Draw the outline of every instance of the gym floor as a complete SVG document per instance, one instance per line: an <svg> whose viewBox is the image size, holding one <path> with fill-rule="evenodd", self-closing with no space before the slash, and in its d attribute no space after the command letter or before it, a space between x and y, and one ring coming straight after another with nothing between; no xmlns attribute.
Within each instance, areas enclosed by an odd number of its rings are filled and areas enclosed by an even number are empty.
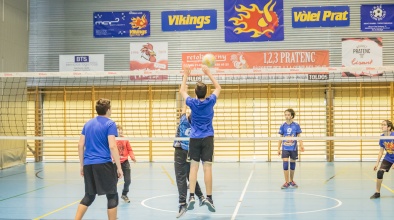
<svg viewBox="0 0 394 220"><path fill-rule="evenodd" d="M295 180L300 188L283 190L279 189L284 182L282 163L277 162L257 163L218 163L213 164L213 200L217 210L214 214L209 212L206 206L201 207L195 206L194 210L188 211L181 219L326 219L393 219L394 195L394 177L392 173L385 173L381 193L381 198L373 200L369 198L375 191L375 183L376 174L373 170L374 162L298 162L296 167ZM84 194L83 178L79 174L79 163L28 163L16 167L0 170L0 219L73 219L78 205ZM121 199L118 208L118 219L175 219L178 211L178 199L173 166L172 163L141 163L132 163L132 180L129 196L131 203L124 203ZM107 219L106 206L107 201L105 196L99 196L89 208L84 219ZM198 178L203 186L203 173L201 167ZM118 192L122 191L123 179L119 179Z"/></svg>

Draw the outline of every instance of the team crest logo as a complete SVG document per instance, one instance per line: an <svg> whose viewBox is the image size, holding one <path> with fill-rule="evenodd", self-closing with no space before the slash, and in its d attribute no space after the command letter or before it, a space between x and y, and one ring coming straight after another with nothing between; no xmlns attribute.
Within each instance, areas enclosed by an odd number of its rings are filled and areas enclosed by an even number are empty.
<svg viewBox="0 0 394 220"><path fill-rule="evenodd" d="M271 39L273 32L274 34L279 25L279 17L274 10L276 3L271 0L266 4L264 6L261 10L256 4L250 4L250 8L243 5L235 6L235 11L238 12L238 16L230 18L229 21L232 21L235 26L238 26L234 29L234 33L238 34L247 33L251 33L251 38L257 38L263 35Z"/></svg>
<svg viewBox="0 0 394 220"><path fill-rule="evenodd" d="M153 49L153 45L149 43L145 44L147 45L143 45L143 46L140 51L141 51L141 57L151 62L156 62L156 54Z"/></svg>
<svg viewBox="0 0 394 220"><path fill-rule="evenodd" d="M249 67L249 66L244 56L245 55L239 54L232 54L230 59L233 64L234 68L239 69L248 69Z"/></svg>
<svg viewBox="0 0 394 220"><path fill-rule="evenodd" d="M145 14L141 17L137 17L131 18L131 20L130 25L131 25L133 29L138 29L140 30L147 27L148 23L148 19L147 21L146 16Z"/></svg>
<svg viewBox="0 0 394 220"><path fill-rule="evenodd" d="M394 143L392 142L384 142L384 145L386 149L387 153L392 154L393 154L394 150Z"/></svg>
<svg viewBox="0 0 394 220"><path fill-rule="evenodd" d="M371 18L377 21L380 21L384 19L386 15L386 11L382 8L382 6L377 5L379 6L374 6L370 12L370 14Z"/></svg>

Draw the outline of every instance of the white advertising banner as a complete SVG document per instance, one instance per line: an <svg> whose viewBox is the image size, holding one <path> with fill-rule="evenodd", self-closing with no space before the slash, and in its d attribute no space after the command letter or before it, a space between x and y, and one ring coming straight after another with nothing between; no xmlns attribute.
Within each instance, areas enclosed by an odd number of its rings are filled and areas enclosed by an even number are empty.
<svg viewBox="0 0 394 220"><path fill-rule="evenodd" d="M342 66L345 67L357 66L358 67L362 66L365 67L374 67L383 66L382 38L342 38ZM354 71L356 72L343 72L342 75L344 77L377 76L382 76L383 72L376 71L378 72Z"/></svg>
<svg viewBox="0 0 394 220"><path fill-rule="evenodd" d="M134 42L130 44L130 70L168 70L168 42L150 42L146 43Z"/></svg>
<svg viewBox="0 0 394 220"><path fill-rule="evenodd" d="M60 72L71 71L104 71L104 54L86 54L84 55L59 55L59 70Z"/></svg>

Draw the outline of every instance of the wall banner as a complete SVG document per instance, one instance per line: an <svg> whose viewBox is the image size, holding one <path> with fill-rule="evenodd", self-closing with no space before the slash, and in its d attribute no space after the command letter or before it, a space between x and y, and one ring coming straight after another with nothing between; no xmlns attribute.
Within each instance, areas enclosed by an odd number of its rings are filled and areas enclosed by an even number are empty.
<svg viewBox="0 0 394 220"><path fill-rule="evenodd" d="M182 63L188 65L193 69L200 69L202 64L202 58L205 54L210 53L214 55L216 59L216 62L214 68L216 72L220 72L220 69L242 69L255 69L257 74L263 71L257 71L262 69L291 68L296 68L329 67L329 50L290 50L286 51L271 51L249 52L198 52L182 53ZM328 80L329 76L328 72L306 73L302 73L294 71L298 73L285 73L283 74L271 73L275 76L271 79L279 79L282 77L290 77L294 79L319 80ZM251 77L262 77L257 75ZM228 75L223 77L229 77Z"/></svg>
<svg viewBox="0 0 394 220"><path fill-rule="evenodd" d="M374 67L379 66L383 66L382 38L342 38L342 67L357 66L369 66ZM341 76L345 77L373 76L382 76L384 72L374 72L357 71L353 72L343 72Z"/></svg>
<svg viewBox="0 0 394 220"><path fill-rule="evenodd" d="M188 11L164 11L161 13L162 27L162 31L178 31L199 30L217 30L217 10L190 10Z"/></svg>
<svg viewBox="0 0 394 220"><path fill-rule="evenodd" d="M225 27L225 42L241 42L264 41L284 41L283 4L283 0L225 0L224 3Z"/></svg>
<svg viewBox="0 0 394 220"><path fill-rule="evenodd" d="M59 71L61 72L74 71L104 71L104 54L86 54L84 55L59 55Z"/></svg>
<svg viewBox="0 0 394 220"><path fill-rule="evenodd" d="M390 31L394 31L394 4L386 4L384 5L361 5L361 13L360 11L361 19L361 31L366 32L377 32Z"/></svg>
<svg viewBox="0 0 394 220"><path fill-rule="evenodd" d="M136 37L146 37L150 36L150 11L122 11L120 12L93 12L93 29L95 38L103 38Z"/></svg>
<svg viewBox="0 0 394 220"><path fill-rule="evenodd" d="M349 6L323 6L321 7L292 7L292 28L318 27L333 27L350 26L350 10Z"/></svg>

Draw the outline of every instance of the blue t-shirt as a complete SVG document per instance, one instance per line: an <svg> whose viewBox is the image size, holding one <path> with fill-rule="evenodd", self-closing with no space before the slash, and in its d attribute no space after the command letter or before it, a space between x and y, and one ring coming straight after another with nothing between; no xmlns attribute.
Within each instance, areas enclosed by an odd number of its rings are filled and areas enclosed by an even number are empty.
<svg viewBox="0 0 394 220"><path fill-rule="evenodd" d="M213 127L212 122L214 116L214 112L213 108L216 102L217 96L212 94L204 100L200 101L199 99L195 98L188 97L186 100L186 105L189 106L192 112L190 138L204 138L210 136L214 136L214 131Z"/></svg>
<svg viewBox="0 0 394 220"><path fill-rule="evenodd" d="M84 126L81 134L85 136L84 165L99 164L110 162L112 162L111 154L110 152L108 138L109 135L114 135L116 138L118 135L116 125L114 121L106 117L102 116L97 116L87 122Z"/></svg>
<svg viewBox="0 0 394 220"><path fill-rule="evenodd" d="M386 160L392 163L394 163L394 140L386 139L381 139L379 142L380 147L384 148L386 150L386 154L384 158L384 160ZM394 132L391 132L390 136L394 136ZM384 134L380 135L383 136L384 136Z"/></svg>
<svg viewBox="0 0 394 220"><path fill-rule="evenodd" d="M189 122L186 116L186 114L182 114L180 120L177 130L176 137L189 137L190 135L191 127ZM180 147L184 150L188 150L189 148L189 140L182 140L184 141L179 140L175 140L173 146L176 147Z"/></svg>
<svg viewBox="0 0 394 220"><path fill-rule="evenodd" d="M297 137L298 134L302 133L302 131L298 123L294 122L290 123L292 124L287 124L285 121L285 123L281 125L279 130L279 134L284 136L285 137L289 136L293 137ZM283 140L282 143L282 150L291 151L296 151L297 149L297 141L295 140Z"/></svg>

